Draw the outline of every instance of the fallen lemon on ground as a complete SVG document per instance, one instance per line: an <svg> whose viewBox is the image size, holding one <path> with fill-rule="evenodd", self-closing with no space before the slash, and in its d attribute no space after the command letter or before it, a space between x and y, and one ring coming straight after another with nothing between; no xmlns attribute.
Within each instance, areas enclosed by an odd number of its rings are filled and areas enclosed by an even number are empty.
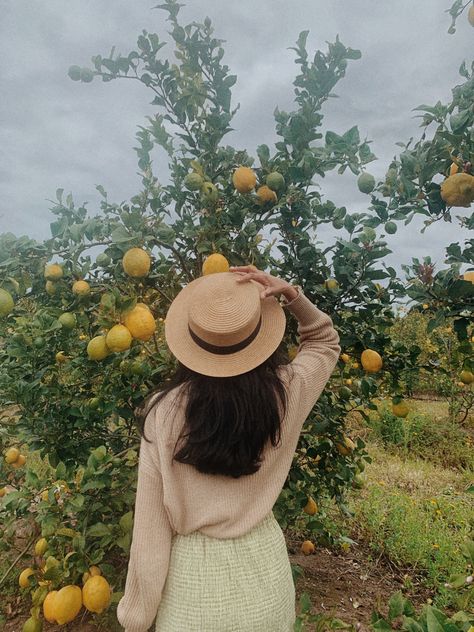
<svg viewBox="0 0 474 632"><path fill-rule="evenodd" d="M30 584L29 579L30 576L35 574L35 572L32 568L28 567L21 572L19 576L19 586L22 588L26 588L31 585Z"/></svg>
<svg viewBox="0 0 474 632"><path fill-rule="evenodd" d="M100 575L96 575L87 580L82 589L82 598L85 608L91 612L97 613L99 614L109 606L111 598L111 593L110 586L106 579Z"/></svg>
<svg viewBox="0 0 474 632"><path fill-rule="evenodd" d="M69 585L60 589L57 594L56 594L52 603L52 614L59 625L63 625L72 621L77 616L81 609L82 605L82 592L80 587L75 585Z"/></svg>
<svg viewBox="0 0 474 632"><path fill-rule="evenodd" d="M56 621L54 617L54 599L58 592L57 590L52 590L54 591L49 592L46 597L43 603L43 614L45 619L50 623L55 623Z"/></svg>
<svg viewBox="0 0 474 632"><path fill-rule="evenodd" d="M367 349L362 352L361 357L361 363L364 370L369 373L373 373L378 372L382 368L383 364L382 358L379 353L371 349Z"/></svg>
<svg viewBox="0 0 474 632"><path fill-rule="evenodd" d="M305 554L303 555L310 555L310 554L315 552L315 548L314 544L310 541L306 540L302 543L301 547L301 551Z"/></svg>
<svg viewBox="0 0 474 632"><path fill-rule="evenodd" d="M232 179L234 186L238 192L243 193L247 193L251 192L254 188L257 180L255 172L251 168L243 166L239 166L233 173Z"/></svg>
<svg viewBox="0 0 474 632"><path fill-rule="evenodd" d="M133 338L144 341L148 341L154 334L156 327L156 323L152 313L146 304L142 303L137 303L135 307L124 316L124 323Z"/></svg>
<svg viewBox="0 0 474 632"><path fill-rule="evenodd" d="M206 258L203 264L202 269L202 274L205 275L214 273L227 272L229 271L229 263L227 259L221 254L217 253L213 253Z"/></svg>
<svg viewBox="0 0 474 632"><path fill-rule="evenodd" d="M149 272L151 264L151 259L147 252L140 248L134 247L126 252L122 260L122 265L126 274L134 278L138 278L146 276Z"/></svg>
<svg viewBox="0 0 474 632"><path fill-rule="evenodd" d="M22 628L22 632L42 632L43 628L42 621L39 619L32 616L25 622Z"/></svg>

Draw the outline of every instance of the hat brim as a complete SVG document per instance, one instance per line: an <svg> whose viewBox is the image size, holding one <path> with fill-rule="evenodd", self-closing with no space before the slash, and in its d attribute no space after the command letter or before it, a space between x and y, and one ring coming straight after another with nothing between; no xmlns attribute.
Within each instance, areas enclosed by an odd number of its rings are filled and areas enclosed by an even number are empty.
<svg viewBox="0 0 474 632"><path fill-rule="evenodd" d="M182 289L172 302L168 310L165 321L165 339L170 350L181 363L194 371L204 375L218 377L228 377L238 375L250 371L265 361L278 347L284 335L286 327L286 316L282 307L277 299L273 296L261 299L261 312L262 320L260 329L254 340L245 348L237 352L229 354L218 354L210 352L200 347L192 338L189 332L187 317L189 301L197 285L203 281L204 276L192 281ZM249 283L256 283L261 291L264 287L254 280L250 280Z"/></svg>

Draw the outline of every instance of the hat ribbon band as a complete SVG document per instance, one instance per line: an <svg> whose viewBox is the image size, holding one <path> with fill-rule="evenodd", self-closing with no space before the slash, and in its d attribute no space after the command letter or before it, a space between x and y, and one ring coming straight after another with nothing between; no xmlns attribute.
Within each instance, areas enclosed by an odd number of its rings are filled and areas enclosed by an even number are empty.
<svg viewBox="0 0 474 632"><path fill-rule="evenodd" d="M261 327L262 318L261 316L255 328L247 338L236 344L224 346L214 345L205 341L194 333L188 325L189 333L196 344L205 350L217 354L230 354L241 350L249 345L256 337Z"/></svg>

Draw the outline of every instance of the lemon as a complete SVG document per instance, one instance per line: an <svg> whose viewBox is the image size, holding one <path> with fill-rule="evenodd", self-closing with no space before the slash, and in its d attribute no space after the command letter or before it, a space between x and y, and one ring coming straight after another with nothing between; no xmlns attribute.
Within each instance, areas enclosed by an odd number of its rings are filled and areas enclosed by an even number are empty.
<svg viewBox="0 0 474 632"><path fill-rule="evenodd" d="M43 628L43 625L41 620L36 618L32 616L25 622L22 628L22 632L42 632Z"/></svg>
<svg viewBox="0 0 474 632"><path fill-rule="evenodd" d="M357 183L359 189L362 193L369 194L374 190L375 186L375 177L370 174L364 171L359 177Z"/></svg>
<svg viewBox="0 0 474 632"><path fill-rule="evenodd" d="M345 436L342 444L340 443L336 443L336 448L338 452L342 455L346 456L352 452L355 448L356 447L354 443L349 437Z"/></svg>
<svg viewBox="0 0 474 632"><path fill-rule="evenodd" d="M301 547L301 551L302 551L304 555L309 555L315 551L315 547L313 543L309 540L306 540L302 543Z"/></svg>
<svg viewBox="0 0 474 632"><path fill-rule="evenodd" d="M21 572L19 576L19 586L22 588L26 588L30 586L29 578L30 576L35 574L35 572L32 568L28 567Z"/></svg>
<svg viewBox="0 0 474 632"><path fill-rule="evenodd" d="M2 487L1 489L0 487L0 498L4 497L7 493L7 491L6 487Z"/></svg>
<svg viewBox="0 0 474 632"><path fill-rule="evenodd" d="M46 539L46 538L43 537L36 542L35 547L35 555L38 556L43 556L46 551L48 547L48 543Z"/></svg>
<svg viewBox="0 0 474 632"><path fill-rule="evenodd" d="M11 464L13 468L17 469L18 468L23 466L26 462L26 456L22 454L20 454L15 462Z"/></svg>
<svg viewBox="0 0 474 632"><path fill-rule="evenodd" d="M350 360L350 356L348 354L344 353L342 354L341 354L340 358L346 365Z"/></svg>
<svg viewBox="0 0 474 632"><path fill-rule="evenodd" d="M69 312L65 312L59 316L58 320L63 328L67 330L71 330L75 328L77 324L76 318L75 314Z"/></svg>
<svg viewBox="0 0 474 632"><path fill-rule="evenodd" d="M303 511L309 515L314 515L318 510L318 506L317 504L312 497L309 497L307 503L304 508Z"/></svg>
<svg viewBox="0 0 474 632"><path fill-rule="evenodd" d="M53 590L48 593L43 603L43 613L45 620L52 624L56 622L54 615L54 599L58 592L57 590Z"/></svg>
<svg viewBox="0 0 474 632"><path fill-rule="evenodd" d="M275 192L266 185L261 185L257 190L256 194L258 199L261 204L272 203L277 202L277 196Z"/></svg>
<svg viewBox="0 0 474 632"><path fill-rule="evenodd" d="M466 281L470 281L472 283L474 283L474 271L469 271L465 273L464 274L462 278Z"/></svg>
<svg viewBox="0 0 474 632"><path fill-rule="evenodd" d="M474 380L474 375L471 371L465 370L463 370L460 374L459 379L460 377L460 381L464 384L471 384Z"/></svg>
<svg viewBox="0 0 474 632"><path fill-rule="evenodd" d="M89 359L97 361L105 359L108 355L110 351L106 343L106 335L100 335L95 337L90 340L87 346L87 352Z"/></svg>
<svg viewBox="0 0 474 632"><path fill-rule="evenodd" d="M132 336L130 332L125 325L117 324L112 327L109 331L106 336L106 344L109 349L114 352L121 352L126 350L130 348L132 340Z"/></svg>
<svg viewBox="0 0 474 632"><path fill-rule="evenodd" d="M11 464L17 461L18 458L20 454L20 452L17 448L13 447L12 447L8 449L7 449L4 455L6 463Z"/></svg>
<svg viewBox="0 0 474 632"><path fill-rule="evenodd" d="M325 280L324 286L325 284L326 289L332 290L336 290L339 286L339 284L337 280L333 278L328 278L330 279Z"/></svg>
<svg viewBox="0 0 474 632"><path fill-rule="evenodd" d="M72 621L78 614L82 606L82 592L80 587L75 585L67 585L59 590L55 596L52 604L53 606L52 610L54 615L54 617L59 625L63 625Z"/></svg>
<svg viewBox="0 0 474 632"><path fill-rule="evenodd" d="M274 171L269 174L266 178L266 183L268 187L272 190L277 192L281 190L285 187L285 180L282 174L278 172Z"/></svg>
<svg viewBox="0 0 474 632"><path fill-rule="evenodd" d="M156 323L153 315L146 304L142 303L138 303L135 307L125 315L124 322L125 325L130 332L133 338L145 341L149 340L154 334L156 327Z"/></svg>
<svg viewBox="0 0 474 632"><path fill-rule="evenodd" d="M365 349L361 355L361 360L362 366L365 371L369 373L376 373L382 368L383 364L382 358L379 353L375 351L370 349Z"/></svg>
<svg viewBox="0 0 474 632"><path fill-rule="evenodd" d="M466 173L457 173L445 179L441 185L441 196L448 206L463 207L469 207L474 200L474 176Z"/></svg>
<svg viewBox="0 0 474 632"><path fill-rule="evenodd" d="M248 193L252 191L255 187L257 178L255 172L251 168L244 166L239 166L234 172L232 178L233 183L236 190L240 193Z"/></svg>
<svg viewBox="0 0 474 632"><path fill-rule="evenodd" d="M391 221L385 223L384 227L386 232L391 235L396 233L397 231L397 226L395 222Z"/></svg>
<svg viewBox="0 0 474 632"><path fill-rule="evenodd" d="M459 166L455 163L453 162L450 167L449 172L449 174L450 176L455 174L459 172Z"/></svg>
<svg viewBox="0 0 474 632"><path fill-rule="evenodd" d="M13 310L14 306L14 301L10 293L6 290L0 288L0 317L6 316L8 314Z"/></svg>
<svg viewBox="0 0 474 632"><path fill-rule="evenodd" d="M140 248L135 247L128 250L125 254L122 260L122 265L126 274L134 278L138 278L146 276L149 272L151 264L151 259L147 252Z"/></svg>
<svg viewBox="0 0 474 632"><path fill-rule="evenodd" d="M75 282L74 282L72 286L72 293L78 296L85 296L89 294L90 294L91 289L89 283L83 280L79 280Z"/></svg>
<svg viewBox="0 0 474 632"><path fill-rule="evenodd" d="M97 566L94 565L89 568L89 572L90 576L97 576L102 575L102 573L101 569Z"/></svg>
<svg viewBox="0 0 474 632"><path fill-rule="evenodd" d="M217 187L212 183L207 181L202 184L201 189L201 198L204 204L214 204L218 201L219 193Z"/></svg>
<svg viewBox="0 0 474 632"><path fill-rule="evenodd" d="M68 359L68 358L63 351L58 351L55 356L56 362L60 363L65 363Z"/></svg>
<svg viewBox="0 0 474 632"><path fill-rule="evenodd" d="M205 275L214 273L227 272L229 271L229 263L227 259L221 254L217 253L213 253L206 258L203 264L202 270L202 274Z"/></svg>
<svg viewBox="0 0 474 632"><path fill-rule="evenodd" d="M44 277L49 281L56 281L63 277L63 270L62 266L56 263L55 263L45 265L44 273Z"/></svg>
<svg viewBox="0 0 474 632"><path fill-rule="evenodd" d="M392 411L394 415L401 418L406 418L409 413L409 409L407 405L404 401L401 401L400 403L392 405Z"/></svg>
<svg viewBox="0 0 474 632"><path fill-rule="evenodd" d="M45 288L46 292L51 296L55 295L57 292L57 285L55 282L51 281L46 281Z"/></svg>
<svg viewBox="0 0 474 632"><path fill-rule="evenodd" d="M473 26L474 28L474 5L470 7L468 14L468 20L472 27Z"/></svg>
<svg viewBox="0 0 474 632"><path fill-rule="evenodd" d="M46 489L41 492L41 499L46 502L49 500L48 490Z"/></svg>
<svg viewBox="0 0 474 632"><path fill-rule="evenodd" d="M187 175L184 179L184 184L186 188L192 191L199 190L202 186L204 181L201 175L197 173L193 172Z"/></svg>
<svg viewBox="0 0 474 632"><path fill-rule="evenodd" d="M111 591L110 586L106 579L100 575L94 575L87 580L82 589L82 597L85 608L91 612L100 614L102 612L109 606L111 598Z"/></svg>

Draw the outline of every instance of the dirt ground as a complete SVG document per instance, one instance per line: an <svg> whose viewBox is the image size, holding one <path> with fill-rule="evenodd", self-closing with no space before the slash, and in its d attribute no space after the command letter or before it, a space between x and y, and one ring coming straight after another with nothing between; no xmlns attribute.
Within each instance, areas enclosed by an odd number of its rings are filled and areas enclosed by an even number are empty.
<svg viewBox="0 0 474 632"><path fill-rule="evenodd" d="M370 631L369 623L373 609L386 613L388 600L393 593L403 587L403 576L409 569L397 568L382 556L372 561L373 555L359 534L354 533L350 536L358 543L346 552L335 552L320 546L313 555L305 556L300 552L301 538L297 539L287 532L285 535L291 563L299 565L304 571L304 576L299 577L296 584L297 613L299 613L299 597L304 591L309 594L313 606L312 613L331 614L347 623L356 624L361 632ZM24 600L18 598L8 604L6 613L9 619L3 629L6 632L21 632L22 626L28 615L24 608ZM45 624L42 632L111 632L88 622L89 617L86 612L81 618L66 626ZM403 591L417 608L432 594L416 585L411 592Z"/></svg>

